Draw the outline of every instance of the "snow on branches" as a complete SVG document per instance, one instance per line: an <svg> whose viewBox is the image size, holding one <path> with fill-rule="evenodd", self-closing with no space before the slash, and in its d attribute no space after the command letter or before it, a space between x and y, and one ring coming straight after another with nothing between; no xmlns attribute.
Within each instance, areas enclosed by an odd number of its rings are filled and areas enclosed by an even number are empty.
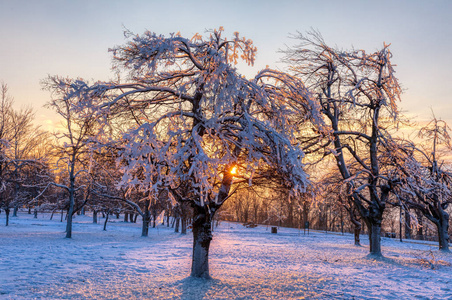
<svg viewBox="0 0 452 300"><path fill-rule="evenodd" d="M265 69L250 81L239 74L232 64L241 59L249 64L253 64L256 51L252 41L241 37L237 32L232 39L224 38L222 28L209 32L207 37L196 35L190 40L173 33L168 37L150 32L139 35L125 34L130 39L126 44L112 49L114 66L119 74L126 73L126 81L98 82L90 86L81 82L72 83L71 93L81 99L77 109L96 110L97 119L109 124L121 119L126 128L118 144L121 150L118 162L124 175L119 186L133 188L156 193L164 187L172 191L179 197L201 206L206 204L219 206L227 199L233 178L229 171L234 165L238 171L237 177L252 184L252 179L264 174L269 169L282 178L281 182L296 194L304 191L308 180L303 168L302 159L304 155L293 138L293 120L295 112L292 106L295 102L303 108L302 115L320 121L319 113L309 92L296 78L275 70Z"/></svg>

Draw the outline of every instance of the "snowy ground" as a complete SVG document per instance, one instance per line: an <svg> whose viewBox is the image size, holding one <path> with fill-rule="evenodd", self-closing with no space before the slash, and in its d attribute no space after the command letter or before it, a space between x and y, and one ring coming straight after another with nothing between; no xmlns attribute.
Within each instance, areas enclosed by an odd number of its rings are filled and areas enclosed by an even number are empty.
<svg viewBox="0 0 452 300"><path fill-rule="evenodd" d="M107 227L107 231L102 231L102 224L91 224L91 217L76 217L74 226L73 239L64 239L65 224L42 214L36 219L25 213L11 219L9 228L4 226L5 214L0 213L0 299L305 299L452 299L452 254L439 253L434 245L411 243L382 238L385 260L377 261L367 258L367 247L354 247L352 235L339 235L316 232L306 235L294 229L279 228L278 234L271 234L266 227L246 228L239 224L223 222L215 231L211 247L210 266L213 280L208 281L189 278L191 258L191 233L184 236L163 225L151 230L148 238L141 238L140 224L125 223L115 219ZM367 245L367 239L363 236L363 245Z"/></svg>

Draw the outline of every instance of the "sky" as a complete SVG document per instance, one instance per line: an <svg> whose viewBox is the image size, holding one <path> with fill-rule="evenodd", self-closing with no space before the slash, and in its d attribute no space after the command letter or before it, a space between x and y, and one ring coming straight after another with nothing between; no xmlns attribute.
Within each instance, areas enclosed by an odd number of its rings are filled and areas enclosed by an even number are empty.
<svg viewBox="0 0 452 300"><path fill-rule="evenodd" d="M390 43L397 76L404 90L400 107L410 119L424 121L430 118L433 110L436 116L445 120L452 126L451 72L452 66L452 1L446 0L421 1L415 0L344 1L268 0L253 1L249 0L208 1L202 0L169 1L65 0L0 0L0 80L8 85L10 94L15 100L15 108L31 106L36 110L36 121L49 130L56 119L54 113L43 107L50 98L49 91L42 91L40 82L49 75L57 75L99 80L106 80L113 77L109 48L125 43L124 27L139 35L147 30L166 35L173 32L179 32L186 37L222 26L229 37L235 30L247 38L251 38L258 49L256 64L253 68L238 67L245 76L252 76L267 65L274 68L283 55L278 50L298 44L290 35L298 31L304 33L312 29L319 30L328 44L345 49L353 47L371 51L381 49L383 42Z"/></svg>

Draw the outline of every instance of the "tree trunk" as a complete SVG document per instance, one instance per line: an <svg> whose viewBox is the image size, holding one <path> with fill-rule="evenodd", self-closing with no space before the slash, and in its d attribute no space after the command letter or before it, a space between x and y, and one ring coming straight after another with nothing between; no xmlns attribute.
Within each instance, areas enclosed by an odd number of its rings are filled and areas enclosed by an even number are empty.
<svg viewBox="0 0 452 300"><path fill-rule="evenodd" d="M416 239L421 240L425 239L424 238L423 229L423 218L422 211L421 213L418 209L416 212L417 215L418 225L416 236Z"/></svg>
<svg viewBox="0 0 452 300"><path fill-rule="evenodd" d="M124 217L124 222L128 222L129 221L129 217L128 219L129 215L127 212L125 212Z"/></svg>
<svg viewBox="0 0 452 300"><path fill-rule="evenodd" d="M181 234L186 234L187 232L187 212L188 210L187 205L186 203L182 203L179 208L179 213L181 225Z"/></svg>
<svg viewBox="0 0 452 300"><path fill-rule="evenodd" d="M175 219L175 232L178 233L179 231L179 223L180 219L181 218L177 217Z"/></svg>
<svg viewBox="0 0 452 300"><path fill-rule="evenodd" d="M355 226L354 231L354 236L355 246L361 246L360 243L360 238L361 226L359 225L353 225Z"/></svg>
<svg viewBox="0 0 452 300"><path fill-rule="evenodd" d="M68 211L66 218L67 218L66 231L66 238L71 238L72 236L72 221L73 217L72 215L73 209L73 205L71 205Z"/></svg>
<svg viewBox="0 0 452 300"><path fill-rule="evenodd" d="M38 212L36 208L34 210L34 217L36 220Z"/></svg>
<svg viewBox="0 0 452 300"><path fill-rule="evenodd" d="M208 208L199 207L195 207L194 211L193 232L193 251L191 277L203 278L210 279L209 271L208 258L210 243L212 239L211 224L211 219L208 213Z"/></svg>
<svg viewBox="0 0 452 300"><path fill-rule="evenodd" d="M149 206L149 200L147 200L145 204L145 209L142 222L142 232L141 236L143 237L147 237L148 236L149 228L150 215Z"/></svg>
<svg viewBox="0 0 452 300"><path fill-rule="evenodd" d="M439 250L446 252L450 252L449 247L449 237L448 233L449 221L449 216L445 211L441 209L440 212L440 220L435 225L437 226L438 234L439 246Z"/></svg>
<svg viewBox="0 0 452 300"><path fill-rule="evenodd" d="M72 154L72 155L70 167L70 175L69 180L70 178L69 195L69 206L67 216L66 237L67 238L71 238L72 236L72 221L74 212L75 198L75 178L74 174L75 162L75 153Z"/></svg>
<svg viewBox="0 0 452 300"><path fill-rule="evenodd" d="M186 218L183 214L181 217L181 234L186 234L187 232L187 223Z"/></svg>
<svg viewBox="0 0 452 300"><path fill-rule="evenodd" d="M10 209L8 208L5 209L6 219L6 226L10 225L9 224L9 219Z"/></svg>
<svg viewBox="0 0 452 300"><path fill-rule="evenodd" d="M143 217L142 226L142 232L141 236L143 237L147 237L148 236L149 228L149 222L150 216L145 214Z"/></svg>
<svg viewBox="0 0 452 300"><path fill-rule="evenodd" d="M69 207L67 215L66 235L66 238L71 238L72 236L72 223L74 208L74 192L73 188L70 192L69 205ZM73 183L71 186L73 187Z"/></svg>
<svg viewBox="0 0 452 300"><path fill-rule="evenodd" d="M409 213L409 210L406 210L405 213L405 239L411 239L411 217Z"/></svg>
<svg viewBox="0 0 452 300"><path fill-rule="evenodd" d="M354 236L355 246L361 246L360 241L360 233L362 228L362 224L361 223L358 219L355 213L356 209L355 207L349 207L347 210L349 213L351 223L354 225ZM351 200L349 203L350 205L354 205Z"/></svg>
<svg viewBox="0 0 452 300"><path fill-rule="evenodd" d="M93 223L96 224L97 224L98 220L97 219L97 211L95 210L93 210Z"/></svg>
<svg viewBox="0 0 452 300"><path fill-rule="evenodd" d="M287 202L288 208L287 225L289 227L294 227L294 221L293 223L294 217L294 211L293 202L289 195L288 204Z"/></svg>
<svg viewBox="0 0 452 300"><path fill-rule="evenodd" d="M106 227L109 217L109 213L106 213L106 218L105 218L103 230L106 231Z"/></svg>
<svg viewBox="0 0 452 300"><path fill-rule="evenodd" d="M370 254L371 256L380 257L382 256L381 249L381 224L377 223L378 224L372 223L369 232L370 250Z"/></svg>

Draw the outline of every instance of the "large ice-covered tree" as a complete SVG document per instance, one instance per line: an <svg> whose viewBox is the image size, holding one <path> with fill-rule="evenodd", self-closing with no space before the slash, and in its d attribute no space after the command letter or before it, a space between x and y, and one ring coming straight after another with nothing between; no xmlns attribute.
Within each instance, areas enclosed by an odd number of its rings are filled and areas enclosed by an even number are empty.
<svg viewBox="0 0 452 300"><path fill-rule="evenodd" d="M206 38L198 34L189 39L173 34L168 37L149 32L136 36L126 31L129 40L126 44L112 49L114 66L123 80L96 83L92 85L82 82L74 83L68 96L81 98L80 107L94 107L98 109L98 119L110 124L116 120L127 118L129 130L122 136L120 162L124 174L119 186L148 191L156 195L165 188L176 201L191 203L194 209L193 230L193 256L191 276L209 278L208 257L210 242L212 238L211 223L214 215L231 194L234 177L253 185L253 179L269 176L278 176L280 182L296 194L303 191L307 183L307 178L302 165L303 152L294 144L292 130L293 111L288 103L296 103L303 108L303 114L313 117L311 96L302 83L289 75L270 69L263 70L252 79L247 79L238 73L233 64L240 60L253 65L256 51L252 41L241 37L235 32L233 39L226 39L222 28L208 32Z"/></svg>

